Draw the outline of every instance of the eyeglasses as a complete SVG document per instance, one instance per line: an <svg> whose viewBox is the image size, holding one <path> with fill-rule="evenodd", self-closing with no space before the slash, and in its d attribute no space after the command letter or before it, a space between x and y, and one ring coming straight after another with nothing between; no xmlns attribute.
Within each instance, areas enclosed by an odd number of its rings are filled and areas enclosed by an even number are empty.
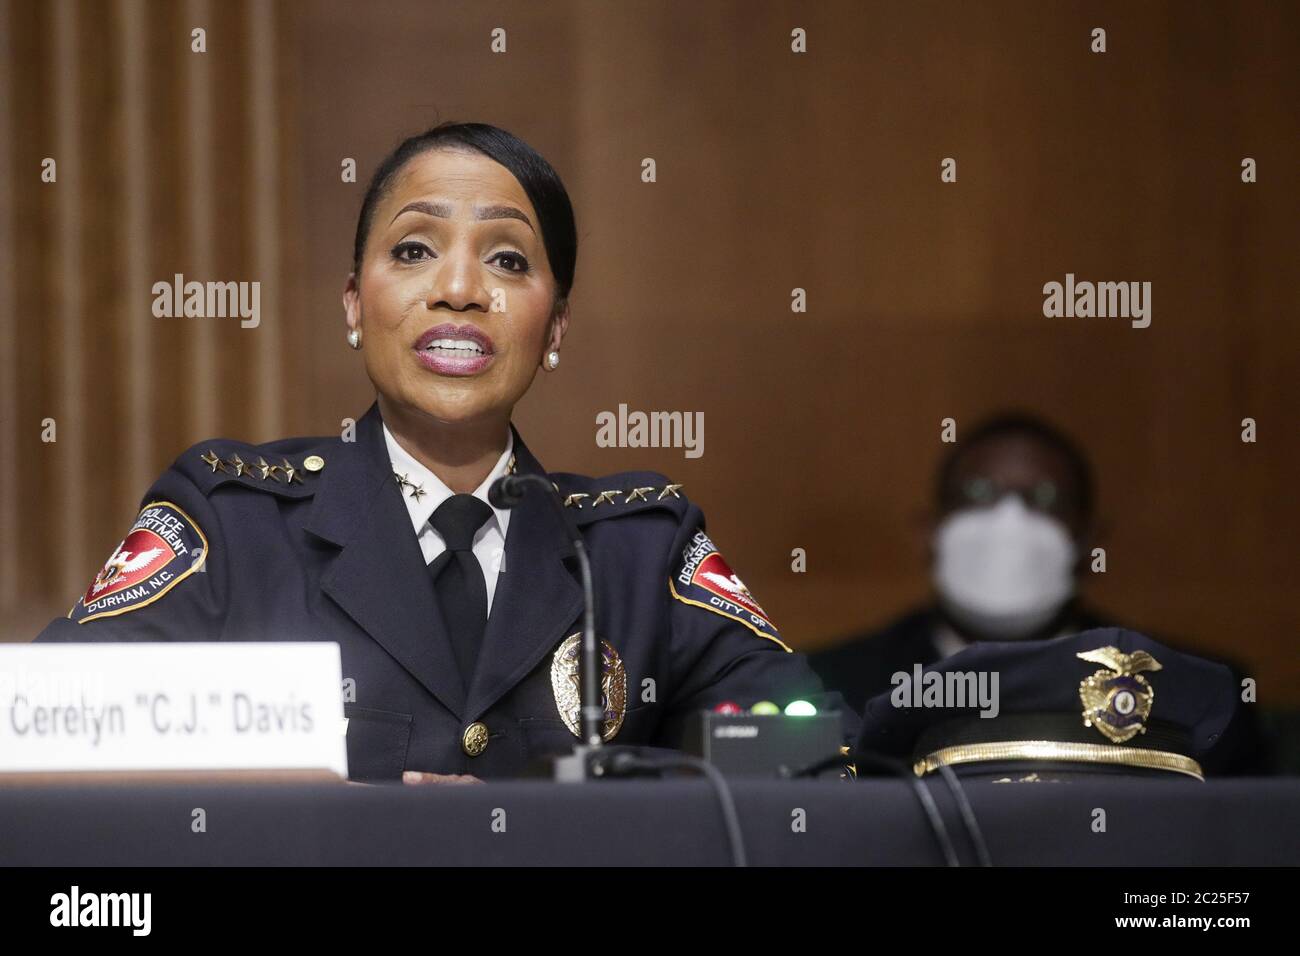
<svg viewBox="0 0 1300 956"><path fill-rule="evenodd" d="M958 494L959 499L955 506L991 506L1008 494L1016 494L1022 499L1027 507L1054 515L1060 515L1070 511L1077 506L1052 480L1042 480L1027 487L1004 485L986 476L973 476L962 481Z"/></svg>

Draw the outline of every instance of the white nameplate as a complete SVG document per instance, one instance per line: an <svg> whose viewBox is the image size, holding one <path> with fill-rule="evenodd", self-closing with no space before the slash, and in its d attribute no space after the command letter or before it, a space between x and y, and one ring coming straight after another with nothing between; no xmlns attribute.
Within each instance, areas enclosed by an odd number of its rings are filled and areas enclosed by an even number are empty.
<svg viewBox="0 0 1300 956"><path fill-rule="evenodd" d="M333 643L117 643L0 645L0 772L236 770L328 770L347 777L339 646Z"/></svg>

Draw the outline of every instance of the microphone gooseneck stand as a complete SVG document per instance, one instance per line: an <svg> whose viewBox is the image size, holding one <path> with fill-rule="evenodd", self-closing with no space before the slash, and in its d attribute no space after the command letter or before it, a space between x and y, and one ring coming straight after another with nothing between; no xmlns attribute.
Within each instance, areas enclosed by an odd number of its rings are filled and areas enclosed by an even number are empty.
<svg viewBox="0 0 1300 956"><path fill-rule="evenodd" d="M702 775L712 788L718 801L724 825L730 861L733 866L746 867L745 845L734 800L726 780L715 767L686 754L646 755L634 747L607 747L603 740L604 711L600 702L602 667L595 631L594 596L590 564L584 540L552 484L541 475L519 474L500 477L489 487L488 500L494 507L511 509L521 503L529 487L539 488L552 503L577 557L583 591L584 611L579 669L580 713L580 740L570 754L556 758L552 766L552 777L556 782L579 783L600 779L648 774L658 775L671 770L686 770Z"/></svg>
<svg viewBox="0 0 1300 956"><path fill-rule="evenodd" d="M495 507L511 509L521 503L529 487L539 487L553 505L572 546L579 565L584 604L584 609L579 669L580 712L580 742L569 757L558 758L555 765L555 780L565 782L578 782L605 775L606 763L595 759L604 746L602 732L604 713L600 703L601 661L595 634L594 599L590 564L583 538L568 514L550 482L536 474L504 475L493 483L488 492L489 502Z"/></svg>

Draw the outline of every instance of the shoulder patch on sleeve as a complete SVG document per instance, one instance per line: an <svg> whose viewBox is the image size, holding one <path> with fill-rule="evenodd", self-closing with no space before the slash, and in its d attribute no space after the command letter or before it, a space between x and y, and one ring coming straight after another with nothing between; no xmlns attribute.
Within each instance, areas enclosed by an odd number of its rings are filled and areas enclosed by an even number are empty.
<svg viewBox="0 0 1300 956"><path fill-rule="evenodd" d="M126 535L69 614L71 620L82 623L98 618L121 614L153 603L186 577L202 568L207 559L208 543L200 528L188 514L170 501L154 501L145 506Z"/></svg>
<svg viewBox="0 0 1300 956"><path fill-rule="evenodd" d="M698 528L684 548L669 577L669 591L676 600L706 609L739 622L760 636L774 641L787 651L792 651L781 639L777 629L740 579L730 567L706 533Z"/></svg>

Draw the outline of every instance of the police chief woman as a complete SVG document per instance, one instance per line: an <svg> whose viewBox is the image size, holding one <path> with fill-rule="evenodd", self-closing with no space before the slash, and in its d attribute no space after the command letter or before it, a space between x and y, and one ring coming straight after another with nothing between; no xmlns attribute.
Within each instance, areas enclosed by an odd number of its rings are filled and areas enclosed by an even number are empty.
<svg viewBox="0 0 1300 956"><path fill-rule="evenodd" d="M679 485L654 472L627 472L600 478L546 472L511 424L512 412L539 370L558 371L577 256L574 215L565 188L548 162L513 134L485 124L445 123L401 143L376 170L360 209L351 272L343 292L347 344L359 353L378 399L342 436L285 439L258 445L223 439L204 440L183 453L143 497L136 521L71 612L38 635L42 641L336 641L353 699L345 699L349 776L362 780L448 780L515 775L539 757L569 751L578 739L576 664L584 604L575 557L561 514L570 515L583 535L593 568L597 635L603 642L604 738L619 743L675 747L690 713L729 702L829 700L802 656L793 652L706 535L703 516ZM533 491L512 511L490 506L488 487L507 473L545 475L567 511Z"/></svg>

